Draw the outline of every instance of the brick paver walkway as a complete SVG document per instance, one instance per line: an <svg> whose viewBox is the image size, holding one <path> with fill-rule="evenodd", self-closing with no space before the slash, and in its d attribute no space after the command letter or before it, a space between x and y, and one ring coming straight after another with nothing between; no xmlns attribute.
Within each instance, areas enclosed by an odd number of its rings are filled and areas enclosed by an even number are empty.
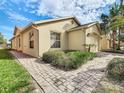
<svg viewBox="0 0 124 93"><path fill-rule="evenodd" d="M77 70L69 71L65 71L58 69L57 69L53 67L49 64L46 64L41 61L37 59L24 54L19 52L14 51L10 51L20 62L29 72L43 89L45 93L91 93L93 91L104 74L105 68L108 63L112 58L117 57L124 57L121 55L115 55L107 53L107 55L106 56L94 58L94 59L90 61L86 64L81 67Z"/></svg>

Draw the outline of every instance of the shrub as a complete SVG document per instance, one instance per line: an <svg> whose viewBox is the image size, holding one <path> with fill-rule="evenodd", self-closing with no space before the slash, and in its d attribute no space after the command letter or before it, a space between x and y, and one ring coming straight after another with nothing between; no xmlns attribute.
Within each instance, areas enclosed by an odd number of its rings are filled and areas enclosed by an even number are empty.
<svg viewBox="0 0 124 93"><path fill-rule="evenodd" d="M75 52L70 52L66 54L68 55L70 59L73 63L72 67L76 69L77 68L81 66L81 65L86 63L88 59L89 60L90 60L94 58L95 57L95 53L88 52L84 52L79 51Z"/></svg>
<svg viewBox="0 0 124 93"><path fill-rule="evenodd" d="M85 52L78 51L72 52L71 51L67 52L63 51L65 52L61 51L50 51L43 54L43 61L49 63L50 63L54 66L59 67L57 68L61 68L65 70L76 69L82 65L83 64L87 62L87 60L92 59L95 55L95 53Z"/></svg>
<svg viewBox="0 0 124 93"><path fill-rule="evenodd" d="M93 59L96 55L96 53L88 52L84 52L79 51L75 52L70 52L66 55L76 56L75 57L85 60L83 59L88 60L89 60Z"/></svg>
<svg viewBox="0 0 124 93"><path fill-rule="evenodd" d="M65 54L66 53L71 52L75 52L79 50L63 50Z"/></svg>
<svg viewBox="0 0 124 93"><path fill-rule="evenodd" d="M43 54L43 61L49 63L56 61L60 61L58 60L62 59L63 55L64 57L64 52L62 51L50 51Z"/></svg>
<svg viewBox="0 0 124 93"><path fill-rule="evenodd" d="M114 79L120 80L124 80L124 58L114 58L109 64L107 70L108 72L108 76Z"/></svg>
<svg viewBox="0 0 124 93"><path fill-rule="evenodd" d="M73 69L72 64L73 66L73 63L70 59L70 58L65 55L64 57L63 55L63 58L57 61L53 61L52 64L52 65L65 70Z"/></svg>

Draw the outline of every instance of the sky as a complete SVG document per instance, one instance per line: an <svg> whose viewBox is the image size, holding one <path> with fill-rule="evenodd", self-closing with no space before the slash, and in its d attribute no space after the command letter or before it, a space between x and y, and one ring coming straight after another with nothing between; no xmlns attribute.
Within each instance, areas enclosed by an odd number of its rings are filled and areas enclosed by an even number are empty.
<svg viewBox="0 0 124 93"><path fill-rule="evenodd" d="M30 22L38 20L45 20L49 19L62 17L69 16L74 16L83 24L95 21L99 21L100 23L100 16L102 13L107 14L111 6L116 2L117 2L118 4L119 0L0 0L0 31L8 41L13 35L14 27L17 26L23 27L29 24Z"/></svg>

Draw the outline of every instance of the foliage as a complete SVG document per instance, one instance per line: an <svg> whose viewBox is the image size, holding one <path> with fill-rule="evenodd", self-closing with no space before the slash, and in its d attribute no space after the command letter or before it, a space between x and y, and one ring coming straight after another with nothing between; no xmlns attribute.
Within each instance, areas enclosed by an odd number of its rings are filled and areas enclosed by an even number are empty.
<svg viewBox="0 0 124 93"><path fill-rule="evenodd" d="M66 53L71 52L75 52L79 50L63 50L65 54Z"/></svg>
<svg viewBox="0 0 124 93"><path fill-rule="evenodd" d="M91 47L97 46L94 44L83 44L84 47L85 45L88 49L88 53L89 52L91 51Z"/></svg>
<svg viewBox="0 0 124 93"><path fill-rule="evenodd" d="M51 52L47 52L43 54L43 61L48 62L46 63L50 63L54 61L58 61L58 60L63 58L64 54L64 52L62 51L49 51Z"/></svg>
<svg viewBox="0 0 124 93"><path fill-rule="evenodd" d="M108 76L111 78L118 80L124 80L124 58L114 58L109 64L107 69L108 73Z"/></svg>
<svg viewBox="0 0 124 93"><path fill-rule="evenodd" d="M112 18L118 15L120 10L120 5L119 5L115 3L110 10L109 9L110 15L109 14L110 18Z"/></svg>
<svg viewBox="0 0 124 93"><path fill-rule="evenodd" d="M119 40L124 42L124 35L120 35L119 38Z"/></svg>
<svg viewBox="0 0 124 93"><path fill-rule="evenodd" d="M31 78L27 71L19 64L18 64L6 50L0 50L0 93L29 93L31 91L33 87L32 88Z"/></svg>
<svg viewBox="0 0 124 93"><path fill-rule="evenodd" d="M124 89L123 84L124 86L123 82L115 80L113 80L105 76L105 77L102 78L95 89L94 89L92 93L124 93Z"/></svg>
<svg viewBox="0 0 124 93"><path fill-rule="evenodd" d="M114 29L119 27L123 27L124 25L124 16L116 16L112 18L110 25L110 29Z"/></svg>
<svg viewBox="0 0 124 93"><path fill-rule="evenodd" d="M0 34L0 44L7 42L6 41L1 33Z"/></svg>
<svg viewBox="0 0 124 93"><path fill-rule="evenodd" d="M52 65L57 67L60 68L64 69L65 70L76 69L82 65L83 64L87 62L87 60L90 60L94 58L95 57L95 53L87 52L75 51L71 52L67 51L69 52L57 51L50 51L43 54L43 61L47 63L51 63Z"/></svg>
<svg viewBox="0 0 124 93"><path fill-rule="evenodd" d="M109 15L103 14L101 14L101 18L102 22L101 26L102 30L105 34L109 32L110 32L109 25L112 18L119 14L119 8L120 10L119 5L115 4L114 7L113 5L109 11Z"/></svg>
<svg viewBox="0 0 124 93"><path fill-rule="evenodd" d="M111 30L112 32L111 37L113 40L113 49L117 48L115 47L115 43L116 39L113 37L116 37L116 33L115 35L114 33L117 29L118 28L110 29L111 21L112 23L112 18L113 18L118 15L119 15L120 11L120 5L118 5L115 3L111 8L109 11L109 15L103 14L101 16L102 23L101 24L102 33L105 34L110 33Z"/></svg>

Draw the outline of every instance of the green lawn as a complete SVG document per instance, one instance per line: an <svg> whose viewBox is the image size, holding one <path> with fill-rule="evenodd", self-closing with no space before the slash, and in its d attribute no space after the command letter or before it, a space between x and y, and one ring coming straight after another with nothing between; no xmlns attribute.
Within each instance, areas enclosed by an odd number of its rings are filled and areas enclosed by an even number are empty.
<svg viewBox="0 0 124 93"><path fill-rule="evenodd" d="M4 50L0 49L0 93L28 93L33 89L32 85L31 81L32 83L31 77L25 69L18 63L17 63L7 51L8 50Z"/></svg>

